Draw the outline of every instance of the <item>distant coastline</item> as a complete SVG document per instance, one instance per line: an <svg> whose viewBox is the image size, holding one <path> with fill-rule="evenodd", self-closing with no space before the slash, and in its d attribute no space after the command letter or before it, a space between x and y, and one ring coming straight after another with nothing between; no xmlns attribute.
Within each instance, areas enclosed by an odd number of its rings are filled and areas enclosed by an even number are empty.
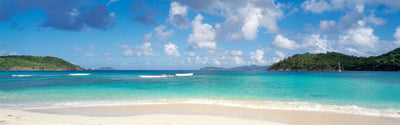
<svg viewBox="0 0 400 125"><path fill-rule="evenodd" d="M314 54L309 53L301 54L297 54L282 60L270 66L259 66L255 65L234 67L230 68L220 67L213 67L211 66L198 69L199 71L218 72L224 71L243 72L277 71L347 71L400 71L400 47L380 56L363 57L359 57L347 55L341 53L335 52L320 53ZM85 69L77 65L75 65L60 58L47 56L43 57L39 56L19 55L21 56L0 56L0 71L81 71ZM94 69L88 69L91 70L117 70L112 67L101 67Z"/></svg>
<svg viewBox="0 0 400 125"><path fill-rule="evenodd" d="M115 68L111 67L99 67L101 68L92 69L95 70L117 70Z"/></svg>

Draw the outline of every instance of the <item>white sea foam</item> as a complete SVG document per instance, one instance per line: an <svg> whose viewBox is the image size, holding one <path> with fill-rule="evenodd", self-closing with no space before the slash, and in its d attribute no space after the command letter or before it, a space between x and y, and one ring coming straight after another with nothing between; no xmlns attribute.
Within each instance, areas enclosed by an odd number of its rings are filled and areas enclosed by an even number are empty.
<svg viewBox="0 0 400 125"><path fill-rule="evenodd" d="M91 75L88 73L75 73L71 74L68 75L72 76L82 76Z"/></svg>
<svg viewBox="0 0 400 125"><path fill-rule="evenodd" d="M201 104L216 105L234 107L241 107L255 109L262 109L285 110L291 110L306 111L329 112L345 113L354 114L368 115L372 116L376 116L395 117L400 118L400 110L385 110L369 109L361 107L355 105L347 106L329 105L315 104L304 102L288 102L266 101L242 101L222 100L218 100L196 99L190 99L192 100L187 100L182 102L182 103L187 104Z"/></svg>
<svg viewBox="0 0 400 125"><path fill-rule="evenodd" d="M188 99L170 100L165 99L161 100L149 100L115 101L95 101L73 102L63 102L38 106L34 107L30 104L26 106L18 105L22 108L28 109L49 108L79 107L109 106L116 106L139 105L151 105L158 104L156 105L165 104L197 104L214 105L232 107L237 107L255 109L261 109L284 110L312 111L319 112L332 112L341 113L354 114L374 116L379 116L400 118L400 110L386 110L370 109L357 106L353 105L349 106L327 105L307 103L308 102L290 102L268 101L248 101L226 100L220 100L198 99ZM12 108L17 108L14 104ZM2 107L6 105L2 105Z"/></svg>
<svg viewBox="0 0 400 125"><path fill-rule="evenodd" d="M175 74L175 76L193 76L195 74L193 73L179 73Z"/></svg>
<svg viewBox="0 0 400 125"><path fill-rule="evenodd" d="M13 77L44 77L57 76L64 76L62 75L10 75Z"/></svg>
<svg viewBox="0 0 400 125"><path fill-rule="evenodd" d="M10 75L13 77L30 77L35 75Z"/></svg>
<svg viewBox="0 0 400 125"><path fill-rule="evenodd" d="M139 75L140 78L160 78L173 77L173 75L170 75L162 74L160 75Z"/></svg>

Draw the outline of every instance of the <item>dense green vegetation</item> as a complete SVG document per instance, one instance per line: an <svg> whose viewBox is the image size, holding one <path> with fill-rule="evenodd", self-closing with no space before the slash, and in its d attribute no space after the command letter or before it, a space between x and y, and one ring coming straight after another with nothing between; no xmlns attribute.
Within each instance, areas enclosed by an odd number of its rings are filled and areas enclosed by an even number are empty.
<svg viewBox="0 0 400 125"><path fill-rule="evenodd" d="M362 71L400 71L400 48L398 48L385 54L379 56L363 57L359 57L351 56L335 52L331 52L315 54L306 53L304 54L297 54L287 58L279 62L274 64L267 69L272 70L295 71L334 71L339 69L339 62L341 70Z"/></svg>
<svg viewBox="0 0 400 125"><path fill-rule="evenodd" d="M68 70L84 70L84 69L76 65L74 65L64 60L59 58L46 56L47 57L33 56L0 56L0 71L39 71Z"/></svg>

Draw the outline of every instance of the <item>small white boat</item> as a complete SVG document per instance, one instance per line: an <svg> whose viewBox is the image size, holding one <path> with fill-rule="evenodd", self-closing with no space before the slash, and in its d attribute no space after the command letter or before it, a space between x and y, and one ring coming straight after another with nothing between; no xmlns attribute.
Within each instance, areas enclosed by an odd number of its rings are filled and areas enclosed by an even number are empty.
<svg viewBox="0 0 400 125"><path fill-rule="evenodd" d="M178 73L174 75L176 76L193 76L195 74L193 73L182 73L178 74Z"/></svg>

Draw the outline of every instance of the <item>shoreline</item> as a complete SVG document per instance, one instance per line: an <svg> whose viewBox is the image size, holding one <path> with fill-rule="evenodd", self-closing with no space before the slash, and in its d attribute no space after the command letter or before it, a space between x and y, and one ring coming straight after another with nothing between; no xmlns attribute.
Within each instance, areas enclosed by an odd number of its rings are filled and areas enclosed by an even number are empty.
<svg viewBox="0 0 400 125"><path fill-rule="evenodd" d="M179 99L175 100L173 99L171 100L141 100L131 101L127 100L123 101L93 101L71 102L62 102L50 104L44 104L43 107L38 105L37 107L32 105L20 105L17 107L12 107L2 106L2 108L18 109L27 110L35 110L58 109L78 107L89 107L87 108L96 107L128 107L132 106L153 105L205 105L226 107L239 108L267 110L299 111L320 112L347 114L370 116L385 117L400 118L400 110L377 109L373 109L362 107L355 105L327 105L315 103L301 102L292 102L270 101L254 101L232 100L220 100L198 99Z"/></svg>
<svg viewBox="0 0 400 125"><path fill-rule="evenodd" d="M65 122L72 119L97 119L122 120L137 119L130 122L133 122L148 118L159 122L151 122L151 124L164 124L159 121L165 121L167 117L174 117L168 124L181 122L195 124L232 124L236 123L241 124L257 124L278 125L285 124L308 125L335 125L339 124L344 125L352 125L356 124L371 125L379 125L383 124L388 125L396 125L400 122L400 118L396 118L377 116L371 116L351 114L327 112L307 111L276 110L266 109L253 109L238 107L233 107L198 104L163 104L161 105L146 105L124 106L111 106L89 107L76 107L62 108L44 109L18 110L0 109L1 118L7 117L8 114L15 116L11 113L19 114L23 117L40 117L41 115L45 115L45 117L62 117L60 122ZM184 121L183 117L187 117L187 120L191 120L195 119L200 120L195 122ZM201 123L200 121L209 121L208 119L213 119L215 122ZM110 123L107 121L101 121L104 123ZM230 123L232 120L237 122ZM36 121L40 123L41 119Z"/></svg>

